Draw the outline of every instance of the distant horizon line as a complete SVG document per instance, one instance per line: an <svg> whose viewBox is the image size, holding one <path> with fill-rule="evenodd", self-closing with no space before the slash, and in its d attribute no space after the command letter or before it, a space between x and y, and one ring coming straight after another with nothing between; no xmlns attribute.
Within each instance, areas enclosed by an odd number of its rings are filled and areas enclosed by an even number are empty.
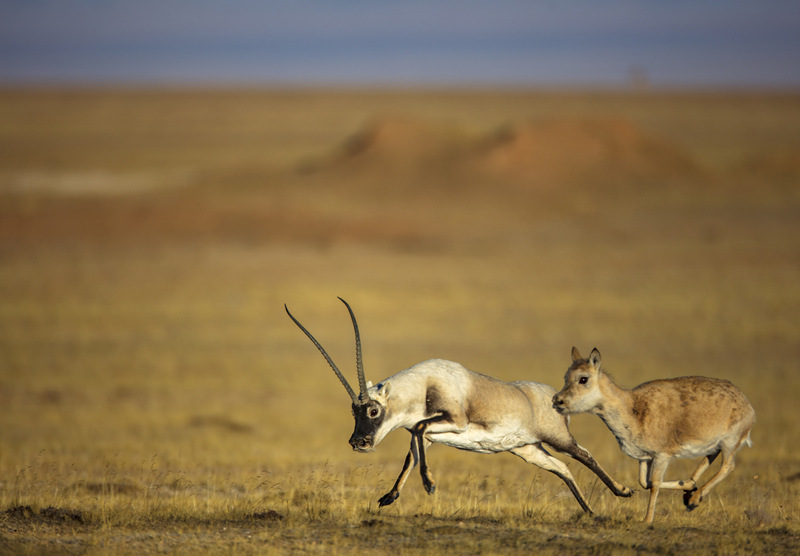
<svg viewBox="0 0 800 556"><path fill-rule="evenodd" d="M0 77L0 91L49 90L79 91L84 90L111 90L215 91L260 90L264 91L395 92L519 92L562 92L652 94L666 93L751 94L800 94L800 85L786 84L652 84L644 86L627 83L602 83L544 82L540 83L488 82L433 82L423 81L407 82L355 81L351 82L337 81L290 81L180 80L170 81L158 79L150 80L101 79L95 80L4 80Z"/></svg>

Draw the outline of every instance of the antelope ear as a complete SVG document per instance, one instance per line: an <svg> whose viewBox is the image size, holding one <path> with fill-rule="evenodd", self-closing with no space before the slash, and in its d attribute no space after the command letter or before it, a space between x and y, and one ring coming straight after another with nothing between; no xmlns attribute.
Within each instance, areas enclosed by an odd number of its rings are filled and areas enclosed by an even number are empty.
<svg viewBox="0 0 800 556"><path fill-rule="evenodd" d="M366 384L367 389L371 388L373 385L371 381L367 381Z"/></svg>
<svg viewBox="0 0 800 556"><path fill-rule="evenodd" d="M387 399L390 393L390 382L386 381L377 385L376 397L382 400Z"/></svg>
<svg viewBox="0 0 800 556"><path fill-rule="evenodd" d="M571 353L573 362L575 362L582 359L582 358L577 348L573 346L572 348L572 352Z"/></svg>
<svg viewBox="0 0 800 556"><path fill-rule="evenodd" d="M600 353L597 348L594 348L590 354L589 361L592 367L599 370L601 366L601 357Z"/></svg>

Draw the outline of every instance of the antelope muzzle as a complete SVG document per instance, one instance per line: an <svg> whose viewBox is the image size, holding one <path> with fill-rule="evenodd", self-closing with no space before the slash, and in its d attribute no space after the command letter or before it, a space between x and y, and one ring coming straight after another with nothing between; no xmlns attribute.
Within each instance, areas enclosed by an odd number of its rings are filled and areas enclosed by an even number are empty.
<svg viewBox="0 0 800 556"><path fill-rule="evenodd" d="M559 393L554 396L552 400L554 409L558 412L562 413L566 411L566 403L563 397Z"/></svg>
<svg viewBox="0 0 800 556"><path fill-rule="evenodd" d="M354 451L361 452L371 452L374 448L373 443L374 439L372 435L366 436L358 436L354 434L350 437L349 443L352 447Z"/></svg>

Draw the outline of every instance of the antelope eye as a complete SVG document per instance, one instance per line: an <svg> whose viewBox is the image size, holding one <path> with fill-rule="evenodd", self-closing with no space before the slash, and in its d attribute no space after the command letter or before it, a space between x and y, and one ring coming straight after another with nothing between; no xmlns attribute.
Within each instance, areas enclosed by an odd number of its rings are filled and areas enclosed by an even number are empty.
<svg viewBox="0 0 800 556"><path fill-rule="evenodd" d="M368 415L370 418L374 418L378 416L380 412L378 408L374 407L373 407L368 410Z"/></svg>
<svg viewBox="0 0 800 556"><path fill-rule="evenodd" d="M588 377L584 376L583 376L578 379L579 384L585 384L589 381Z"/></svg>

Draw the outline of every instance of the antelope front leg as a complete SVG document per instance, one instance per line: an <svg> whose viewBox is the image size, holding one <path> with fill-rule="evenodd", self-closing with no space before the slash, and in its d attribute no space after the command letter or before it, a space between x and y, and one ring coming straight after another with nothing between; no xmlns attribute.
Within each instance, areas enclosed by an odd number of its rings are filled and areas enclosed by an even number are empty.
<svg viewBox="0 0 800 556"><path fill-rule="evenodd" d="M649 465L650 474L649 481L650 495L646 515L643 521L646 523L652 523L654 520L654 516L657 497L662 484L663 477L670 462L671 457L657 454Z"/></svg>
<svg viewBox="0 0 800 556"><path fill-rule="evenodd" d="M425 439L423 435L417 435L420 466L420 472L424 488L429 495L434 494L436 486L431 472L428 466L427 461L426 449L430 446L431 442Z"/></svg>
<svg viewBox="0 0 800 556"><path fill-rule="evenodd" d="M691 479L661 482L660 489L669 489L684 490L687 494L696 490L696 482L699 475L697 471L689 478ZM652 464L652 460L640 460L639 477L639 482L642 487L646 489L650 489L650 482L649 475ZM698 469L702 474L703 464Z"/></svg>
<svg viewBox="0 0 800 556"><path fill-rule="evenodd" d="M649 481L650 469L652 464L652 460L640 460L639 469L639 483L642 488L646 489L650 489L650 479Z"/></svg>
<svg viewBox="0 0 800 556"><path fill-rule="evenodd" d="M695 472L690 479L673 481L662 482L659 487L662 489L675 489L684 490L687 492L693 492L696 488L696 481ZM652 464L652 460L641 460L639 470L639 482L642 487L646 489L650 489L650 479L649 477Z"/></svg>
<svg viewBox="0 0 800 556"><path fill-rule="evenodd" d="M400 474L391 490L379 499L379 507L390 505L397 499L405 483L413 468L418 464L419 460L418 443L416 435L412 432L412 436L410 449L406 457Z"/></svg>
<svg viewBox="0 0 800 556"><path fill-rule="evenodd" d="M424 487L428 494L433 494L435 491L435 482L428 466L427 462L426 449L433 442L426 439L425 435L429 427L435 424L450 424L454 426L456 430L463 430L464 426L455 425L449 414L445 412L439 415L418 422L411 430L412 434L416 437L418 444L419 461L421 477Z"/></svg>

